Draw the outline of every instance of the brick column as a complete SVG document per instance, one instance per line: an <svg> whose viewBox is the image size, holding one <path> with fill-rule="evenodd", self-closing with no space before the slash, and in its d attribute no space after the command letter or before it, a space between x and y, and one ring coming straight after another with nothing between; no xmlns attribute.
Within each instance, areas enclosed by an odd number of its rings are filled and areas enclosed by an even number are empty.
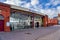
<svg viewBox="0 0 60 40"><path fill-rule="evenodd" d="M43 26L46 27L48 26L48 16L46 14L43 18Z"/></svg>
<svg viewBox="0 0 60 40"><path fill-rule="evenodd" d="M4 17L4 31L6 32L10 32L10 26L7 26L7 22L9 22L10 12L10 5L2 3L0 3L0 9L2 10L2 14Z"/></svg>
<svg viewBox="0 0 60 40"><path fill-rule="evenodd" d="M10 26L7 26L7 22L9 22L9 18L5 18L4 21L4 31L6 32L10 32Z"/></svg>

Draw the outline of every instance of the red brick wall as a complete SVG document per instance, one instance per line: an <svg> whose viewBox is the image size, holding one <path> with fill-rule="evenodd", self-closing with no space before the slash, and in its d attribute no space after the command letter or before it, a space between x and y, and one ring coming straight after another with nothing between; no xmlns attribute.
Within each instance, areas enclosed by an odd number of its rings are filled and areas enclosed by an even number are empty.
<svg viewBox="0 0 60 40"><path fill-rule="evenodd" d="M58 19L54 18L52 19L48 19L48 26L57 25L58 23Z"/></svg>
<svg viewBox="0 0 60 40"><path fill-rule="evenodd" d="M53 18L54 19L51 19L52 26L53 25L57 25L58 23L58 19Z"/></svg>
<svg viewBox="0 0 60 40"><path fill-rule="evenodd" d="M47 27L48 21L48 16L46 14L43 18L43 26L46 27Z"/></svg>
<svg viewBox="0 0 60 40"><path fill-rule="evenodd" d="M10 6L6 4L0 3L0 10L2 10L1 16L2 14L4 17L4 31L7 31L5 32L10 31L10 27L6 26L6 23L9 22L10 10Z"/></svg>
<svg viewBox="0 0 60 40"><path fill-rule="evenodd" d="M51 26L51 20L52 19L48 18L48 26Z"/></svg>

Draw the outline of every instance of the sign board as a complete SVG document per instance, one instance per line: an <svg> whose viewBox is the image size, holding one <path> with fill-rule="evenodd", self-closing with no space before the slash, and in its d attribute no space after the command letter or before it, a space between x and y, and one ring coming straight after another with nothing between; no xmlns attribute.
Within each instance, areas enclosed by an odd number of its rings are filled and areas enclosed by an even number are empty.
<svg viewBox="0 0 60 40"><path fill-rule="evenodd" d="M10 22L7 22L6 25L7 26L9 27L10 26Z"/></svg>

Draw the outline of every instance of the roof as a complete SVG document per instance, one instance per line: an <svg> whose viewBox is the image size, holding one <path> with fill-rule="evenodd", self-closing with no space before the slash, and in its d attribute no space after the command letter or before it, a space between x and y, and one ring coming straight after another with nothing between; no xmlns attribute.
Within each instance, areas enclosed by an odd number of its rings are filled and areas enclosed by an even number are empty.
<svg viewBox="0 0 60 40"><path fill-rule="evenodd" d="M22 10L34 13L36 13L41 15L45 15L45 14L35 11L30 10L30 9L18 6L14 5L11 5L11 8L15 9Z"/></svg>
<svg viewBox="0 0 60 40"><path fill-rule="evenodd" d="M22 7L14 5L11 5L11 8L20 10L29 11L29 9Z"/></svg>

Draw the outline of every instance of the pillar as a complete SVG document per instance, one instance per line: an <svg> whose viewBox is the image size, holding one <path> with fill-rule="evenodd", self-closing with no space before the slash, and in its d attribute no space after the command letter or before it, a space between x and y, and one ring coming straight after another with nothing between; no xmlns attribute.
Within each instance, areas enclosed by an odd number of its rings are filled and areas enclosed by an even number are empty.
<svg viewBox="0 0 60 40"><path fill-rule="evenodd" d="M10 5L2 3L0 3L0 8L2 11L1 15L5 16L4 17L4 31L6 32L10 32L10 26L7 25L7 22L9 22L10 12Z"/></svg>
<svg viewBox="0 0 60 40"><path fill-rule="evenodd" d="M48 16L46 15L44 16L43 17L43 26L46 27L48 26Z"/></svg>

